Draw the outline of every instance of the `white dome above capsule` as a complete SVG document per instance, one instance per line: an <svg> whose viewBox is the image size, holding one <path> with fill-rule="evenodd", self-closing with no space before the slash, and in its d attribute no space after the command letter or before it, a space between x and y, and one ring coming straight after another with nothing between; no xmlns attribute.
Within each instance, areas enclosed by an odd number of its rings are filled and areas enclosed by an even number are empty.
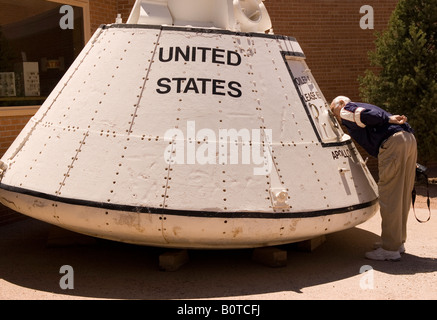
<svg viewBox="0 0 437 320"><path fill-rule="evenodd" d="M264 33L272 28L270 17L262 0L137 0L127 21L128 24L165 25L201 27L204 28L217 28L225 30L240 32L257 32Z"/></svg>

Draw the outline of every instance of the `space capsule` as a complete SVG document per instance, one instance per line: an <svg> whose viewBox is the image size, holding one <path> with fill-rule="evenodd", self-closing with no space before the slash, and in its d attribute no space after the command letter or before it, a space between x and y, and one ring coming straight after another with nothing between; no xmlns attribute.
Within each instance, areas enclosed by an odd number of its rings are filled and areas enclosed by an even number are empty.
<svg viewBox="0 0 437 320"><path fill-rule="evenodd" d="M274 35L268 12L261 0L137 0L126 24L118 23L101 25L50 95L3 156L0 163L0 201L13 210L60 227L88 235L132 244L179 248L251 248L291 243L354 227L372 217L378 209L377 186L354 144L331 115L326 100L306 63L304 53L294 37Z"/></svg>

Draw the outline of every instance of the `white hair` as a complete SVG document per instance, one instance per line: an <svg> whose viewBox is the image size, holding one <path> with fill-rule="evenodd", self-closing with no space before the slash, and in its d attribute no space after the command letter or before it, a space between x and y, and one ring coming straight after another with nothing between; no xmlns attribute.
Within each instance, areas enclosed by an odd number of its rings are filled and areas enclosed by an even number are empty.
<svg viewBox="0 0 437 320"><path fill-rule="evenodd" d="M343 96L339 96L337 97L333 100L331 104L331 108L332 108L340 104L341 100L342 102L343 100L346 105L348 103L352 101L347 97Z"/></svg>

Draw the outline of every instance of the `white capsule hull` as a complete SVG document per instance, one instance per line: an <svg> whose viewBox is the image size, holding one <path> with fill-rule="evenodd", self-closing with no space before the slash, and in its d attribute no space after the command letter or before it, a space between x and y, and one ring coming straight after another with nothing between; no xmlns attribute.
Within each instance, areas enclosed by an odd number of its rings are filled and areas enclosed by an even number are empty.
<svg viewBox="0 0 437 320"><path fill-rule="evenodd" d="M69 230L95 237L132 244L173 248L212 249L254 248L292 243L351 228L364 222L371 218L379 208L377 201L359 205L354 207L333 209L320 212L305 212L290 214L269 214L253 212L246 212L234 213L169 211L150 208L137 208L118 206L120 210L116 210L115 206L111 208L104 208L98 204L92 204L85 201L72 200L65 202L56 201L12 191L0 190L0 199L2 203L26 215Z"/></svg>
<svg viewBox="0 0 437 320"><path fill-rule="evenodd" d="M295 38L255 33L239 33L224 30L135 25L107 25L99 29L40 109L23 130L1 160L0 201L18 212L75 231L102 238L145 245L192 248L242 248L288 243L350 228L369 219L378 209L376 184L351 140L331 117L325 100L307 65L301 48Z"/></svg>

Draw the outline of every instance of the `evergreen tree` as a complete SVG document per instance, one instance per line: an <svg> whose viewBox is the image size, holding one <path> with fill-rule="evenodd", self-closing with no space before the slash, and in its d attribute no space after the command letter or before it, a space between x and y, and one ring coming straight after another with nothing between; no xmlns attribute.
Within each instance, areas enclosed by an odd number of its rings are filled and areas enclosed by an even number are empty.
<svg viewBox="0 0 437 320"><path fill-rule="evenodd" d="M364 101L381 106L393 114L404 114L408 117L408 121L413 128L418 141L419 157L422 161L437 160L437 0L400 0L390 19L389 25L387 30L377 35L375 51L369 52L370 63L377 68L373 70L367 70L364 77L359 77L361 97Z"/></svg>

